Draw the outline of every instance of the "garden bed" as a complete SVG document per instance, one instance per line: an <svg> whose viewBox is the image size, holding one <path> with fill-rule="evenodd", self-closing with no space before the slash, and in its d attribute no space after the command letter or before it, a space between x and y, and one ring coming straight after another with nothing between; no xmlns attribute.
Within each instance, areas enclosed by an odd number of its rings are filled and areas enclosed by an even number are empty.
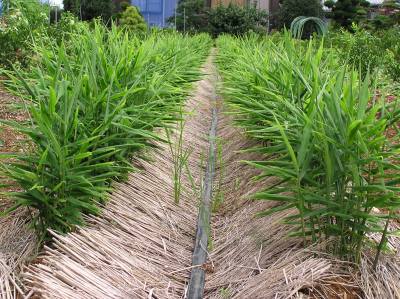
<svg viewBox="0 0 400 299"><path fill-rule="evenodd" d="M97 23L70 35L68 44L35 45L38 54L31 68L10 73L10 88L19 93L24 102L0 89L0 118L11 126L3 126L0 135L3 158L7 197L0 200L0 212L17 203L16 209L0 219L0 297L14 298L19 296L68 299L91 298L183 298L188 296L190 272L205 274L205 298L380 298L397 299L400 280L400 241L395 233L399 228L395 218L398 211L398 133L399 109L394 105L396 98L375 96L369 77L342 66L333 49L328 50L312 41L308 44L296 40L287 32L272 39L251 35L242 38L221 36L201 72L200 67L212 42L206 35L183 36L173 33L154 33L142 38L114 27L108 28ZM200 197L211 194L211 225L202 218ZM202 265L191 263L194 246L208 258ZM214 165L206 161L216 162L212 193L205 169L214 175ZM196 229L205 233L201 242L194 243ZM32 117L23 112L24 103L29 106ZM193 82L197 90L187 98ZM45 247L37 257L37 246ZM217 65L225 78L218 76Z"/></svg>

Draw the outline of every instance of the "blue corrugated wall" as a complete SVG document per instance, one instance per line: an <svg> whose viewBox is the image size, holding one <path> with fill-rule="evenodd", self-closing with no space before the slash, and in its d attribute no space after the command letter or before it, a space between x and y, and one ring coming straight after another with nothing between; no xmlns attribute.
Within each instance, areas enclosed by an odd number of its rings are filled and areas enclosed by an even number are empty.
<svg viewBox="0 0 400 299"><path fill-rule="evenodd" d="M167 22L168 18L174 15L176 7L178 0L131 0L131 3L139 8L146 21L150 26L165 27L169 25ZM3 12L3 5L2 0L0 0L0 17ZM47 0L40 0L43 2L47 2Z"/></svg>
<svg viewBox="0 0 400 299"><path fill-rule="evenodd" d="M168 26L167 19L174 15L176 7L178 0L131 0L132 5L139 7L141 13L144 17L147 23L151 26L164 27Z"/></svg>

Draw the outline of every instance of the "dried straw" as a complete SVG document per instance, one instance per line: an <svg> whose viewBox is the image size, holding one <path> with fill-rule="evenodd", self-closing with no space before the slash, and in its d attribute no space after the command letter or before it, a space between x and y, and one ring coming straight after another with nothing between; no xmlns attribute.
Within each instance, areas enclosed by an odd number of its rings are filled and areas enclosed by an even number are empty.
<svg viewBox="0 0 400 299"><path fill-rule="evenodd" d="M26 224L29 218L25 209L19 209L12 214L5 217L0 217L0 298L8 299L15 298L26 293L26 291L19 279L18 275L21 270L23 265L36 253L36 237L32 230L30 230Z"/></svg>

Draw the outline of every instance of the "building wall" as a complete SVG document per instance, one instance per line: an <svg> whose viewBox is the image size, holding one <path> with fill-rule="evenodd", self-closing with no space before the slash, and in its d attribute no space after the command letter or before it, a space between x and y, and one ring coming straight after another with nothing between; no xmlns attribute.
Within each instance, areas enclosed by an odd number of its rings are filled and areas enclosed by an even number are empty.
<svg viewBox="0 0 400 299"><path fill-rule="evenodd" d="M167 19L174 15L178 0L131 0L132 5L134 5L138 7L141 13L144 17L146 21L150 26L163 27L168 27Z"/></svg>
<svg viewBox="0 0 400 299"><path fill-rule="evenodd" d="M242 6L250 4L256 4L257 8L264 10L269 11L272 13L276 12L279 8L279 0L212 0L212 7L215 7L219 5L227 5L231 3Z"/></svg>
<svg viewBox="0 0 400 299"><path fill-rule="evenodd" d="M257 4L257 8L263 10L269 11L270 7L270 1L268 0L258 0L256 4Z"/></svg>
<svg viewBox="0 0 400 299"><path fill-rule="evenodd" d="M212 0L211 3L212 7L215 7L221 5L227 5L231 3L238 5L243 6L247 4L247 0Z"/></svg>
<svg viewBox="0 0 400 299"><path fill-rule="evenodd" d="M270 9L272 13L277 13L279 11L280 7L280 5L279 0L270 0Z"/></svg>

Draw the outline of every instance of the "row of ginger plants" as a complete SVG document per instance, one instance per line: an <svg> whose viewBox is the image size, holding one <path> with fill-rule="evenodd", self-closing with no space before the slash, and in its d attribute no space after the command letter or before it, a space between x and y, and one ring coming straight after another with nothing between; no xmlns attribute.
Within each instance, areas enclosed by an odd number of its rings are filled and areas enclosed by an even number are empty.
<svg viewBox="0 0 400 299"><path fill-rule="evenodd" d="M217 61L224 80L224 91L226 99L239 127L243 128L247 135L259 141L259 145L252 149L265 157L262 161L246 161L261 171L259 177L275 177L277 183L254 195L255 200L275 200L278 204L262 213L261 216L288 210L294 210L283 222L292 225L291 235L301 238L306 245L324 241L327 251L350 261L359 262L363 251L367 248L376 249L375 266L381 252L387 248L388 236L396 233L389 229L391 220L399 218L400 192L398 131L392 139L387 138L387 130L398 130L400 111L397 101L386 103L384 97L375 96L376 83L371 75L360 76L356 69L339 63L333 51L312 40L308 42L294 40L288 33L280 38L261 38L254 36L239 38L221 36L217 41L219 52ZM380 236L379 242L372 242L371 235Z"/></svg>
<svg viewBox="0 0 400 299"><path fill-rule="evenodd" d="M91 28L85 26L69 35L65 42L49 44L38 40L32 45L35 55L32 68L7 72L6 87L22 99L29 118L28 123L4 122L26 136L27 149L20 153L2 155L1 168L6 177L5 186L10 179L21 187L19 191L9 192L5 195L14 199L14 205L4 213L8 213L20 207L27 207L30 212L31 223L42 240L47 238L49 229L63 233L73 230L76 226L84 224L84 215L98 213L100 205L105 202L115 180L123 180L134 167L130 160L132 155L143 156L159 137L156 128L165 128L180 120L183 103L192 83L201 77L199 69L209 50L211 40L207 35L185 36L175 33L156 32L144 38L135 36L114 26L109 28L97 23Z"/></svg>

